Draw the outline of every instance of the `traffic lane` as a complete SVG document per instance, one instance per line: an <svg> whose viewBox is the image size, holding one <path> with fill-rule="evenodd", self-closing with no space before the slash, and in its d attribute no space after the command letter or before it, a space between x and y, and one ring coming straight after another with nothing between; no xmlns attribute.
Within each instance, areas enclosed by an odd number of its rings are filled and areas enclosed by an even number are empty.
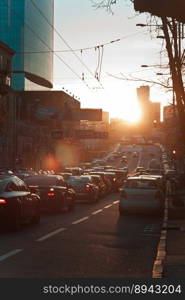
<svg viewBox="0 0 185 300"><path fill-rule="evenodd" d="M155 146L146 146L148 147L143 147L144 149L142 157L142 161L141 162L143 166L143 167L147 169L150 161L155 158L155 160L156 158L159 162L161 158L161 151L159 147Z"/></svg>
<svg viewBox="0 0 185 300"><path fill-rule="evenodd" d="M27 246L23 251L8 259L0 262L0 277L23 278L65 278L69 277L78 278L116 278L120 277L125 278L131 277L140 278L151 278L153 265L155 258L160 235L161 220L147 216L127 216L119 217L118 210L118 201L114 201L111 207L90 215L79 222L74 222L64 231L50 237L45 240L33 242L31 246Z"/></svg>
<svg viewBox="0 0 185 300"><path fill-rule="evenodd" d="M23 225L20 231L16 232L10 232L1 229L0 234L0 241L1 245L0 250L0 256L10 252L15 249L21 249L30 244L37 239L61 228L67 227L74 221L82 218L86 216L91 214L91 213L100 209L104 209L104 207L111 204L118 196L118 194L114 193L99 200L97 203L77 203L73 212L68 212L60 214L42 214L40 224L34 225Z"/></svg>

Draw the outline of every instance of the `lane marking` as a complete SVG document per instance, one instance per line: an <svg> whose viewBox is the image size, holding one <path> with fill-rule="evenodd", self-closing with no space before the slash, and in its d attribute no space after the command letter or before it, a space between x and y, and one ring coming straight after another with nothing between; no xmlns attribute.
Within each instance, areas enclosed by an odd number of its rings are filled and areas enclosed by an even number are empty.
<svg viewBox="0 0 185 300"><path fill-rule="evenodd" d="M105 208L109 208L113 205L111 204L104 207Z"/></svg>
<svg viewBox="0 0 185 300"><path fill-rule="evenodd" d="M88 219L90 217L88 216L83 218L82 218L76 221L72 222L73 225L80 223Z"/></svg>
<svg viewBox="0 0 185 300"><path fill-rule="evenodd" d="M103 209L99 209L99 210L92 212L92 215L95 215L103 211Z"/></svg>
<svg viewBox="0 0 185 300"><path fill-rule="evenodd" d="M48 234L43 236L36 240L37 241L39 241L40 242L45 240L51 237L52 236L57 234L61 232L66 230L66 228L60 228Z"/></svg>
<svg viewBox="0 0 185 300"><path fill-rule="evenodd" d="M0 261L4 261L6 259L19 253L23 251L23 249L17 249L13 250L9 252L8 252L5 254L0 256Z"/></svg>
<svg viewBox="0 0 185 300"><path fill-rule="evenodd" d="M117 200L112 203L116 204L119 203L119 200Z"/></svg>

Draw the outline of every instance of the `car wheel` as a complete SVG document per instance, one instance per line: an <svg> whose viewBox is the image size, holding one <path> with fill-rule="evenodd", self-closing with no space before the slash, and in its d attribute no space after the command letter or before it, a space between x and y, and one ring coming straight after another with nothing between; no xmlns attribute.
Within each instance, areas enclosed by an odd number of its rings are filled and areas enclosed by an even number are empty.
<svg viewBox="0 0 185 300"><path fill-rule="evenodd" d="M20 208L17 207L15 211L15 213L12 217L11 221L9 222L9 226L8 226L11 231L16 231L20 230L21 226L21 217Z"/></svg>

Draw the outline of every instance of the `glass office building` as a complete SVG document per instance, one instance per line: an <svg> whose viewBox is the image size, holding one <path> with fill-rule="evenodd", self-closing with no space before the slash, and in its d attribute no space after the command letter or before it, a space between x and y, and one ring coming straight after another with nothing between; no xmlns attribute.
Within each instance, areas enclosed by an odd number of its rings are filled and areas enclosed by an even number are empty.
<svg viewBox="0 0 185 300"><path fill-rule="evenodd" d="M16 51L13 61L13 70L15 73L13 74L12 87L16 90L25 90L27 79L37 84L48 88L52 88L53 66L53 32L54 10L54 0L0 0L0 40Z"/></svg>

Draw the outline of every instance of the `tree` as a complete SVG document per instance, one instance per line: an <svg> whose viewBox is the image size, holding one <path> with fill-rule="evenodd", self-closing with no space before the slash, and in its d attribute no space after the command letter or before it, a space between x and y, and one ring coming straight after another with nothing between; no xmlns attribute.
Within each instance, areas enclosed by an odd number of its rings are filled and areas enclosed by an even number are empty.
<svg viewBox="0 0 185 300"><path fill-rule="evenodd" d="M185 1L183 0L129 0L134 4L134 8L136 11L149 13L153 16L157 16L162 24L161 28L163 32L165 43L166 41L166 50L168 55L169 63L173 92L175 96L179 118L180 126L183 139L183 147L185 153L185 94L183 78L184 72L185 53L185 49L183 49L182 40L184 37L184 29L185 17L184 13L185 9ZM112 5L116 4L116 0L115 1L107 0L93 2L95 7L98 8L102 7L113 13L112 9Z"/></svg>

